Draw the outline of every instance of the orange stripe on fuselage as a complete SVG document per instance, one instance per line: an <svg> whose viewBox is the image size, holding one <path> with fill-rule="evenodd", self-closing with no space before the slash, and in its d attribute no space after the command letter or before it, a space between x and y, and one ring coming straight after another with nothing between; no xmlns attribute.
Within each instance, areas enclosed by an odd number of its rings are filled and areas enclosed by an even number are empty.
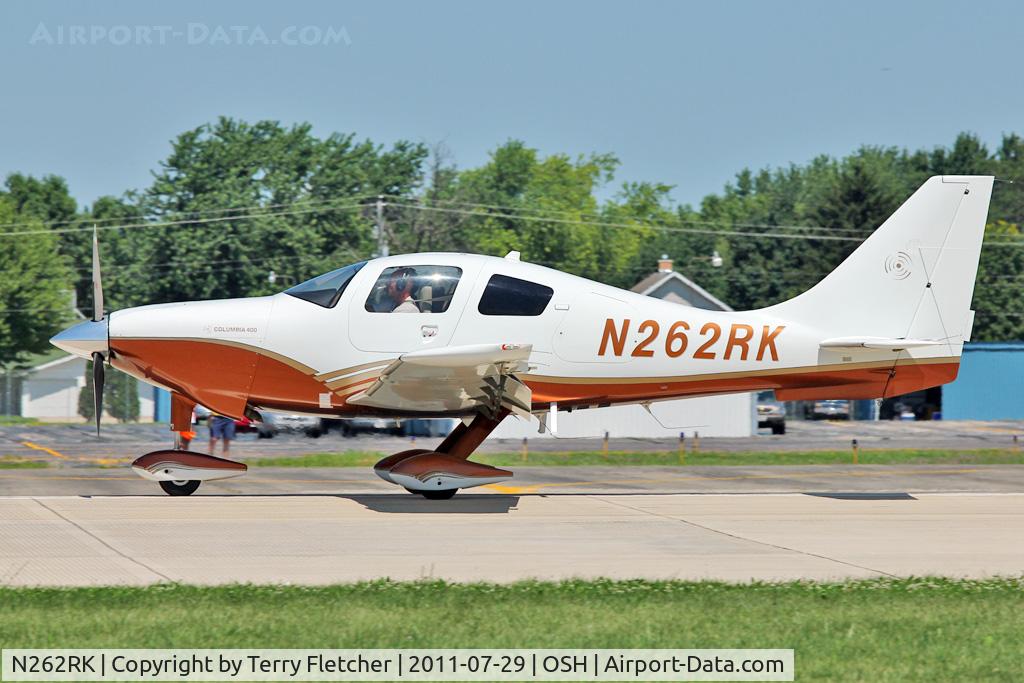
<svg viewBox="0 0 1024 683"><path fill-rule="evenodd" d="M344 400L323 382L315 377L311 368L289 358L252 346L222 340L113 338L111 342L113 366L143 379L151 379L219 413L240 418L248 404L274 409L331 414L344 406ZM321 393L331 393L332 409L320 407L319 398Z"/></svg>

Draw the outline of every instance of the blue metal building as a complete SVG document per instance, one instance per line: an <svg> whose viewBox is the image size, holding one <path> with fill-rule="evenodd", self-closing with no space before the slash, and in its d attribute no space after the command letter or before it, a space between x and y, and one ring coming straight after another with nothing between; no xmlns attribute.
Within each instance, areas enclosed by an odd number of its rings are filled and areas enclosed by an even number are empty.
<svg viewBox="0 0 1024 683"><path fill-rule="evenodd" d="M943 387L942 398L942 414L944 420L979 420L1024 419L1024 342L988 342L965 344L957 379L952 383Z"/></svg>
<svg viewBox="0 0 1024 683"><path fill-rule="evenodd" d="M159 422L169 422L171 410L171 396L169 392L164 389L157 387L153 387L154 409L154 421Z"/></svg>

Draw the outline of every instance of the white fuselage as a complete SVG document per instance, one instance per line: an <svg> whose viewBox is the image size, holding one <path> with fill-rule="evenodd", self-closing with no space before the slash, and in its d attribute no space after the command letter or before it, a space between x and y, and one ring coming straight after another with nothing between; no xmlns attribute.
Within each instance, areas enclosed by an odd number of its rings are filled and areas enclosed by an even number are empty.
<svg viewBox="0 0 1024 683"><path fill-rule="evenodd" d="M837 333L779 317L771 308L744 312L709 311L654 299L540 266L507 259L464 254L436 253L397 256L370 261L354 276L331 309L284 293L266 297L147 306L115 312L110 318L110 341L115 364L148 381L185 393L220 412L239 415L245 406L327 414L367 413L344 400L375 379L386 365L405 353L437 348L493 343L532 343L528 372L520 378L532 388L535 408L542 409L554 401L566 407L656 400L682 396L773 388L782 390L848 386L852 397L880 394L896 361L943 365L960 350L944 345L922 349L822 349L821 342ZM399 266L451 266L462 270L449 304L444 312L386 313L367 310L366 303L382 271ZM486 315L478 309L485 288L496 273L549 287L554 294L539 315ZM416 415L416 405L402 410Z"/></svg>

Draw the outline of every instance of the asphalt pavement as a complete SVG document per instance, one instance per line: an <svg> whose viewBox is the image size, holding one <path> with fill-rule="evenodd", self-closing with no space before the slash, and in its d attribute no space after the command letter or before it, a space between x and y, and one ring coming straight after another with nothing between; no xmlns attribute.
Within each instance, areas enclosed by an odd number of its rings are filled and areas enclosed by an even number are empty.
<svg viewBox="0 0 1024 683"><path fill-rule="evenodd" d="M790 421L787 434L776 436L765 430L748 438L722 438L700 437L700 447L705 450L733 452L764 451L848 450L853 438L864 448L919 448L943 450L959 450L1014 447L1014 436L1024 445L1024 421L976 422L876 422L846 421L826 422ZM171 447L172 435L165 424L103 425L101 438L97 438L89 424L0 426L0 456L49 460L54 465L69 466L77 464L112 464L128 462L146 452ZM347 438L334 431L317 439L300 434L282 434L272 439L257 439L255 434L242 434L232 447L234 454L241 459L351 450L377 451L388 454L414 447L430 448L440 442L440 438L411 438L368 434ZM569 439L536 438L528 440L530 451L601 450L602 444L599 438ZM670 451L679 447L676 439L612 438L608 448L618 451ZM479 450L486 452L518 452L522 444L517 440L486 440ZM201 425L193 449L205 451L208 432Z"/></svg>
<svg viewBox="0 0 1024 683"><path fill-rule="evenodd" d="M47 469L0 469L0 585L80 585L147 584L171 581L206 584L242 582L313 584L388 577L393 579L440 578L459 581L504 581L580 577L716 579L730 581L848 578L923 575L978 577L1024 574L1024 465L891 465L616 467L513 467L516 477L504 483L461 492L450 501L429 501L381 481L367 468L254 467L243 477L204 483L192 497L169 497L124 466L135 456L170 444L164 425L111 426L99 441L85 425L0 428L0 456L46 460ZM868 448L1009 448L1022 423L794 423L787 435L702 440L701 449L737 451L846 449L852 437ZM346 439L334 434L316 440L294 435L264 441L245 436L233 446L233 455L246 459L338 450L398 451L410 447L409 439L373 436ZM614 450L673 450L675 440L622 439L609 444ZM597 450L599 440L536 440L530 449ZM513 451L520 443L487 442L484 451ZM438 440L419 439L417 445L429 447Z"/></svg>

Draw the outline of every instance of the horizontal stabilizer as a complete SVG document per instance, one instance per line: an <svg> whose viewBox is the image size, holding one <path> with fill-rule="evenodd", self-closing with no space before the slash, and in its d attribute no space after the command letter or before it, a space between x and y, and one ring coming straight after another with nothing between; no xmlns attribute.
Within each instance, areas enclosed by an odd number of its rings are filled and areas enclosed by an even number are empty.
<svg viewBox="0 0 1024 683"><path fill-rule="evenodd" d="M860 348L877 349L897 351L906 349L941 345L944 342L933 340L875 337L865 336L863 337L840 337L823 340L820 344L820 348Z"/></svg>

